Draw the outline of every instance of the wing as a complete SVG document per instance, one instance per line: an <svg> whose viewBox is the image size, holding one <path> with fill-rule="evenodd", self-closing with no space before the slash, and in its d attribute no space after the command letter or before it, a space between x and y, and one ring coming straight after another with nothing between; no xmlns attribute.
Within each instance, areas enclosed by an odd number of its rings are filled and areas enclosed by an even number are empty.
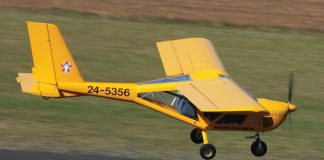
<svg viewBox="0 0 324 160"><path fill-rule="evenodd" d="M256 99L246 91L237 85L236 85L234 81L228 77L218 78L206 80L192 81L188 83L184 84L180 84L175 87L180 91L180 93L187 97L200 111L205 112L261 112L268 113L268 111L258 103Z"/></svg>
<svg viewBox="0 0 324 160"><path fill-rule="evenodd" d="M173 40L169 41L157 42L157 46L162 60L165 71L167 76L174 76L193 73L198 72L209 70L220 70L225 72L223 65L220 60L220 59L214 49L212 44L209 40L202 38L189 38L187 39Z"/></svg>

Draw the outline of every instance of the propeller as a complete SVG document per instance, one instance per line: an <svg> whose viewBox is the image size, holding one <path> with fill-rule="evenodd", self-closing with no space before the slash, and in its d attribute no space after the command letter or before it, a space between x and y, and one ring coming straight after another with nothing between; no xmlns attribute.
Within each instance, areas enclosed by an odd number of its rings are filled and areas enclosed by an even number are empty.
<svg viewBox="0 0 324 160"><path fill-rule="evenodd" d="M288 121L289 131L289 135L291 135L291 119L290 112L292 112L296 110L297 109L295 105L291 104L292 100L293 91L294 85L295 73L292 69L289 73L288 84L289 82L288 87L288 107L287 105L288 111Z"/></svg>

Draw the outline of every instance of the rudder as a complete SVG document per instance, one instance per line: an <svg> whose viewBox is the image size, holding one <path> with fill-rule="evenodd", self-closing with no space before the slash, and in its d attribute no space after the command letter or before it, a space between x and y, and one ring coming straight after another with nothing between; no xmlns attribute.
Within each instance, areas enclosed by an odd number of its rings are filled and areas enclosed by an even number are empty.
<svg viewBox="0 0 324 160"><path fill-rule="evenodd" d="M48 24L48 31L51 44L51 48L53 61L54 65L55 76L58 83L61 82L69 83L70 82L84 82L84 81L74 60L67 46L59 29L56 25L50 24Z"/></svg>

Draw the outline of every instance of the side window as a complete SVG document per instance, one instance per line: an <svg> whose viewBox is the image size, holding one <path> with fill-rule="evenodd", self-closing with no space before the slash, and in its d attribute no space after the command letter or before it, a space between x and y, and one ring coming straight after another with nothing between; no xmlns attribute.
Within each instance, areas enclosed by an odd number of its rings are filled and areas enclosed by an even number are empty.
<svg viewBox="0 0 324 160"><path fill-rule="evenodd" d="M214 112L205 112L203 113L206 118L211 121L215 120L215 119L221 115L220 113Z"/></svg>
<svg viewBox="0 0 324 160"><path fill-rule="evenodd" d="M217 120L217 124L242 124L246 118L247 117L246 115L232 114L228 114L226 115L218 121Z"/></svg>
<svg viewBox="0 0 324 160"><path fill-rule="evenodd" d="M266 128L271 127L273 124L273 118L271 117L263 117L263 127Z"/></svg>

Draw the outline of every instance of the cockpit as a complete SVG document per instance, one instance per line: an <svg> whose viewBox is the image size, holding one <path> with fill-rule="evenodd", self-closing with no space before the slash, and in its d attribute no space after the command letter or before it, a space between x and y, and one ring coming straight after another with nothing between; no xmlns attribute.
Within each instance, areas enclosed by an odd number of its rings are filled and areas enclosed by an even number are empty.
<svg viewBox="0 0 324 160"><path fill-rule="evenodd" d="M142 93L138 95L139 97L150 101L156 103L165 107L171 107L183 115L193 119L197 119L197 116L195 108L193 104L185 97L181 95L180 95L179 91L175 90L174 91L170 91L152 92ZM180 82L187 81L191 80L191 79L189 75L183 75L181 76L173 77L169 77L161 79L150 81L139 83L139 85L146 84L156 84L172 82Z"/></svg>

